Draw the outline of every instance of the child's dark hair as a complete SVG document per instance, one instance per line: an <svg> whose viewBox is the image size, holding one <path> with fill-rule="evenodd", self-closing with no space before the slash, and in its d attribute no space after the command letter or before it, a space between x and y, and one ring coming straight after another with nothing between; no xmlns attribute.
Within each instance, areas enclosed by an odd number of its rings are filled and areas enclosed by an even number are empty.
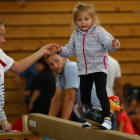
<svg viewBox="0 0 140 140"><path fill-rule="evenodd" d="M46 60L52 55L46 55L45 57L45 61Z"/></svg>
<svg viewBox="0 0 140 140"><path fill-rule="evenodd" d="M38 62L36 63L40 63L44 65L44 70L51 71L51 70L45 59L44 55L43 57L42 57L36 61Z"/></svg>
<svg viewBox="0 0 140 140"><path fill-rule="evenodd" d="M128 88L131 88L133 86L129 83L125 84L123 87L123 91L128 91Z"/></svg>

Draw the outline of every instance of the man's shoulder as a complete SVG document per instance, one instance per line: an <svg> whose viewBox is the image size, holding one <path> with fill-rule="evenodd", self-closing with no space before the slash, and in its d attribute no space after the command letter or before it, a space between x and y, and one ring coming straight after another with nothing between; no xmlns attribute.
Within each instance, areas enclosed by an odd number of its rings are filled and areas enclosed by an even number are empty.
<svg viewBox="0 0 140 140"><path fill-rule="evenodd" d="M69 69L76 68L77 70L77 63L73 61L69 61L67 64L66 62L65 69Z"/></svg>
<svg viewBox="0 0 140 140"><path fill-rule="evenodd" d="M78 72L77 63L73 61L70 61L65 65L64 70L64 75L67 74L71 74L69 73L73 74L72 73L74 74L74 72L77 76L78 74Z"/></svg>

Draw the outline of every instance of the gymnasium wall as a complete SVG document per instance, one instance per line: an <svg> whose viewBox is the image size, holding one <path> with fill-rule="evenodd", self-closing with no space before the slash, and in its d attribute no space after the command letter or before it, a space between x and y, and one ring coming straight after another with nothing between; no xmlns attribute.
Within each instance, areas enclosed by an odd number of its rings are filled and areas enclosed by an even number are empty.
<svg viewBox="0 0 140 140"><path fill-rule="evenodd" d="M26 0L21 3L14 0L0 0L0 19L4 22L6 29L6 35L5 33L6 42L2 46L2 48L6 54L13 58L16 62L32 54L40 47L50 43L55 43L59 44L63 46L68 42L72 32L73 31L70 26L72 19L72 11L74 7L79 1L73 0L61 0L63 1L55 0ZM121 67L122 77L122 84L130 83L134 86L140 86L140 1L132 0L107 0L93 0L89 1L80 1L86 3L90 3L94 5L98 16L100 20L101 25L116 38L120 41L121 44L120 49L115 52L109 52L109 56L110 55L119 61ZM13 124L18 117L22 114L27 113L27 109L24 97L22 95L18 90L13 81L14 74L9 71L5 73L5 94L6 98L5 109L9 122ZM76 57L75 56L69 59L76 61ZM25 80L23 80L24 86L25 84Z"/></svg>

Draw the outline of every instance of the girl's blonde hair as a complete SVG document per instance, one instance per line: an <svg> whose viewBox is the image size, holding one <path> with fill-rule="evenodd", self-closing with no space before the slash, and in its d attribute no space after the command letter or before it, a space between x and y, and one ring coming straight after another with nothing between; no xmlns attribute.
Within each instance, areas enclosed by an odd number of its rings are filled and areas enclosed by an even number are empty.
<svg viewBox="0 0 140 140"><path fill-rule="evenodd" d="M73 18L72 25L70 26L75 27L76 26L76 22L78 14L82 11L87 11L93 20L95 20L95 25L99 26L100 24L98 17L96 15L94 6L91 4L83 3L79 2L76 6L75 4L75 7L73 11Z"/></svg>

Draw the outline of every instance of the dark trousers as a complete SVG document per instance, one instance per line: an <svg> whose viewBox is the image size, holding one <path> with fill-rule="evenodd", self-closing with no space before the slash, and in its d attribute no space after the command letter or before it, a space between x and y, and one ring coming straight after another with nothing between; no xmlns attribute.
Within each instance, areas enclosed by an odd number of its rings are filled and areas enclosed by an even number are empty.
<svg viewBox="0 0 140 140"><path fill-rule="evenodd" d="M93 81L94 83L95 81L96 93L101 105L103 114L103 117L110 117L110 107L109 100L107 95L106 88L107 74L106 74L102 72L96 72L98 73L94 73L85 75L80 75L80 84L81 100L82 104L85 105L83 104L91 106L91 93L93 85Z"/></svg>

